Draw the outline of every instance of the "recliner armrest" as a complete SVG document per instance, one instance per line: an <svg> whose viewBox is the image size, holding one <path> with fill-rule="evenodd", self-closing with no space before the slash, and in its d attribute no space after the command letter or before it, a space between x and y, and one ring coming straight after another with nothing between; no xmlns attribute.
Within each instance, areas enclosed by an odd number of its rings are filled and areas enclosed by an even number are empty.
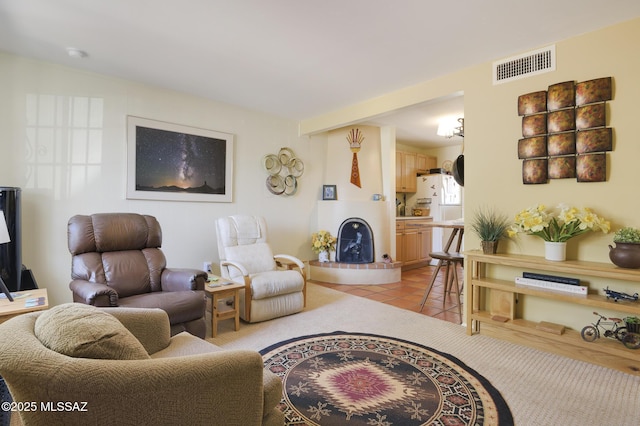
<svg viewBox="0 0 640 426"><path fill-rule="evenodd" d="M225 260L220 262L221 267L229 266L234 267L240 271L243 276L247 277L249 274L248 270L240 263L235 261L231 261Z"/></svg>
<svg viewBox="0 0 640 426"><path fill-rule="evenodd" d="M302 270L304 269L304 264L301 260L296 257L290 255L284 254L276 254L278 255L274 255L274 259L277 261L281 259L287 260L294 263Z"/></svg>
<svg viewBox="0 0 640 426"><path fill-rule="evenodd" d="M203 290L207 277L207 272L200 270L192 269L167 268L163 270L161 277L161 285L162 291L176 291L199 290Z"/></svg>
<svg viewBox="0 0 640 426"><path fill-rule="evenodd" d="M81 301L86 304L97 306L109 306L113 307L118 306L118 293L113 289L105 284L92 282L84 280L74 280L68 285L74 295L74 301Z"/></svg>

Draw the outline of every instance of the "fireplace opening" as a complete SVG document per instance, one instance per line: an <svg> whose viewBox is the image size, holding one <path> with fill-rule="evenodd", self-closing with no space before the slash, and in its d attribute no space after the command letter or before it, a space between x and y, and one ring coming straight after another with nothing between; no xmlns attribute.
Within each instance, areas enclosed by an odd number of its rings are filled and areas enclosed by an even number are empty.
<svg viewBox="0 0 640 426"><path fill-rule="evenodd" d="M374 244L373 233L368 223L364 220L360 218L349 218L342 223L338 232L338 240L336 252L336 262L349 263L374 263Z"/></svg>

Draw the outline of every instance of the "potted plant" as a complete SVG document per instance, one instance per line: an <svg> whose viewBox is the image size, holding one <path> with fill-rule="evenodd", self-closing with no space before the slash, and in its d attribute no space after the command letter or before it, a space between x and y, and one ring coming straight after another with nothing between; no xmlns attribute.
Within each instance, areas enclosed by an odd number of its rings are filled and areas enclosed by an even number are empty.
<svg viewBox="0 0 640 426"><path fill-rule="evenodd" d="M630 317L625 317L624 319L627 329L628 332L636 333L640 333L640 318L639 318L635 316L628 316Z"/></svg>
<svg viewBox="0 0 640 426"><path fill-rule="evenodd" d="M615 232L614 235L613 241L617 247L608 246L610 250L609 254L610 260L617 266L624 268L636 269L640 267L640 229L629 227L623 227Z"/></svg>
<svg viewBox="0 0 640 426"><path fill-rule="evenodd" d="M494 209L480 208L475 213L471 223L471 227L475 234L480 238L484 254L495 254L497 251L498 241L505 237L510 226L511 222L505 214L497 213Z"/></svg>

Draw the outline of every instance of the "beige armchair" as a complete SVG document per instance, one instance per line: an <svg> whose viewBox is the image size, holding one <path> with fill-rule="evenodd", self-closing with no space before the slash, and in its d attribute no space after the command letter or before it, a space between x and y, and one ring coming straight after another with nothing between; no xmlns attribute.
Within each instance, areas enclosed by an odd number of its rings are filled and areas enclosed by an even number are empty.
<svg viewBox="0 0 640 426"><path fill-rule="evenodd" d="M247 322L258 322L296 313L302 311L306 303L306 279L303 261L293 256L282 254L274 255L268 243L266 222L262 216L237 215L217 219L216 224L221 273L222 277L245 283L245 289L240 291L240 317Z"/></svg>
<svg viewBox="0 0 640 426"><path fill-rule="evenodd" d="M276 375L264 369L259 352L244 350L225 350L185 332L170 338L170 326L166 312L158 309L122 308L99 308L70 302L45 311L17 316L0 325L0 374L5 380L14 401L23 403L22 411L11 413L29 425L114 425L118 424L145 425L284 425L284 416L277 406L282 396L282 382Z"/></svg>
<svg viewBox="0 0 640 426"><path fill-rule="evenodd" d="M131 213L101 213L97 214L73 216L68 223L68 247L72 257L70 286L74 301L96 306L154 308L163 309L169 316L173 335L185 330L204 339L206 330L205 316L206 302L203 290L207 275L205 271L194 269L167 268L165 256L160 248L162 244L162 232L156 217Z"/></svg>

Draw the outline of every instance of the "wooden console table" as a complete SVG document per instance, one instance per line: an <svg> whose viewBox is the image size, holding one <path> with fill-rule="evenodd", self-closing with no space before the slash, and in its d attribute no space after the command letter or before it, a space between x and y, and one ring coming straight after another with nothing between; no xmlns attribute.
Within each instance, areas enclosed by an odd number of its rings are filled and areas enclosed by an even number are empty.
<svg viewBox="0 0 640 426"><path fill-rule="evenodd" d="M623 281L640 282L640 270L619 268L612 264L582 261L568 261L558 262L548 261L541 257L507 254L486 255L479 251L469 251L464 253L466 258L465 279L467 290L465 296L465 309L467 330L467 334L479 333L587 362L594 363L635 375L640 375L640 350L627 349L620 341L603 337L593 342L587 342L582 339L579 330L566 329L560 335L541 329L539 323L518 318L515 309L516 295L531 295L539 298L571 304L586 306L594 310L599 308L612 310L632 316L640 316L640 302L624 301L614 302L604 295L592 294L581 296L531 287L517 286L514 281L501 280L487 276L486 270L488 265L511 267L540 273L577 275Z"/></svg>

